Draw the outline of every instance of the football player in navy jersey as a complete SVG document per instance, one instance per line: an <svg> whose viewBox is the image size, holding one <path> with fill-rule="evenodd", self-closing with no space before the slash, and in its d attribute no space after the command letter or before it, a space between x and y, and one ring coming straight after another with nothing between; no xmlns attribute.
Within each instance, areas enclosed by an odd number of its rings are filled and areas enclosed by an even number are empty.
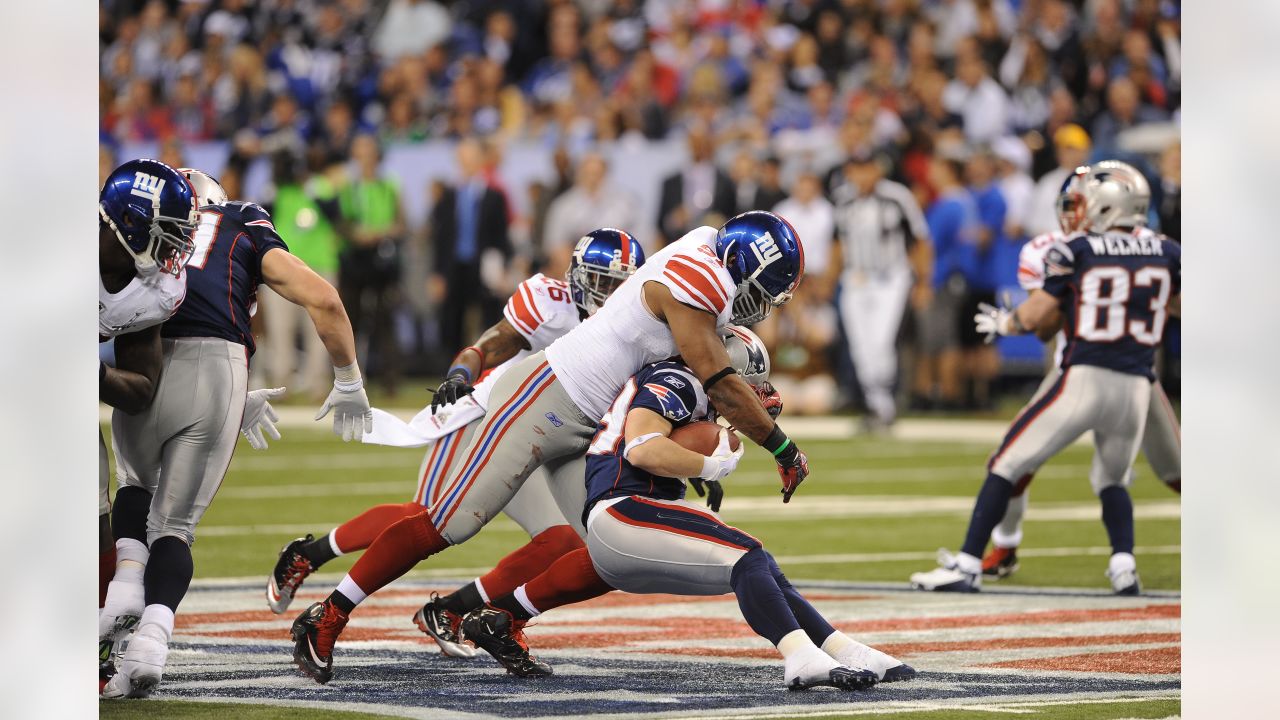
<svg viewBox="0 0 1280 720"><path fill-rule="evenodd" d="M742 614L752 629L772 643L784 657L784 681L791 690L826 684L848 690L868 688L880 680L907 680L915 674L911 668L836 631L793 587L756 538L723 522L718 515L684 499L687 477L719 482L734 470L744 449L730 450L728 432L721 429L718 446L709 457L685 448L669 438L674 429L716 417L699 380L680 362L665 361L648 365L627 381L600 424L587 456L586 548L567 554L533 580L464 618L463 635L490 653L511 672L521 676L550 675L551 668L530 655L522 630L527 620L550 609L620 589L628 592L697 595L736 594ZM767 355L758 338L743 328L728 326L728 332L748 339L747 362L733 368L754 386L772 415L781 411L781 401L766 387Z"/></svg>
<svg viewBox="0 0 1280 720"><path fill-rule="evenodd" d="M1089 480L1102 505L1102 516L1113 550L1106 573L1116 594L1135 595L1140 592L1134 549L1133 506L1127 490L1146 421L1154 373L1154 350L1161 342L1167 317L1180 309L1180 245L1144 227L1151 193L1147 182L1135 168L1117 161L1104 161L1090 166L1082 181L1088 232L1076 233L1055 244L1044 257L1044 285L1013 311L987 307L974 318L979 331L992 336L1035 332L1043 337L1062 327L1067 339L1058 379L1021 411L988 464L988 477L979 493L961 553L939 552L939 569L911 575L912 584L922 590L974 592L981 588L981 554L1004 513L1015 484L1083 434L1092 430L1096 449Z"/></svg>
<svg viewBox="0 0 1280 720"><path fill-rule="evenodd" d="M243 421L247 428L268 411L264 395L256 394L255 408L246 409L248 361L255 348L250 323L255 308L257 285L265 283L284 298L306 308L335 366L335 386L317 416L317 421L333 410L335 433L350 441L372 430L372 416L357 363L350 322L334 287L289 253L265 210L253 203L230 201L215 180L197 171L187 171L200 196L200 223L193 236L194 248L186 268L186 299L161 330L163 357L159 383L151 406L138 415L114 414L112 421L119 483L114 516L116 538L134 539L143 550L142 607L130 610L140 618L116 673L103 690L103 698L145 697L154 690L162 675L177 608L194 574L190 548L196 527L226 474Z"/></svg>

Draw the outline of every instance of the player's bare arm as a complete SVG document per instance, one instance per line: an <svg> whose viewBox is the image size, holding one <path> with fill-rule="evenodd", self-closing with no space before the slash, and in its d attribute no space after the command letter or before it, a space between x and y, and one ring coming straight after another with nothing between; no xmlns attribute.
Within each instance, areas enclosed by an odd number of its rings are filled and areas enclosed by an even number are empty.
<svg viewBox="0 0 1280 720"><path fill-rule="evenodd" d="M142 412L150 405L158 385L162 360L160 326L157 325L140 331L119 336L115 340L116 367L101 366L99 400L130 415Z"/></svg>
<svg viewBox="0 0 1280 720"><path fill-rule="evenodd" d="M1011 310L995 307L985 303L979 304L979 313L973 317L978 332L986 334L986 341L991 343L997 335L1007 336L1034 333L1042 340L1046 341L1054 336L1061 327L1063 322L1059 300L1042 289L1034 289L1026 301Z"/></svg>
<svg viewBox="0 0 1280 720"><path fill-rule="evenodd" d="M645 285L644 299L652 312L669 326L684 362L703 383L730 365L730 360L715 327L715 317L705 311L688 306L676 300L665 285L651 281ZM764 409L757 394L745 380L735 374L729 374L708 388L708 394L716 409L739 431L758 444L763 445L776 425Z"/></svg>
<svg viewBox="0 0 1280 720"><path fill-rule="evenodd" d="M527 338L520 334L508 320L502 318L484 332L474 344L462 349L454 358L447 373L446 378L436 390L431 405L433 412L439 408L447 406L474 392L474 384L484 370L495 367L510 359L523 350L530 350L531 346Z"/></svg>
<svg viewBox="0 0 1280 720"><path fill-rule="evenodd" d="M302 261L287 251L275 249L268 252L262 259L262 275L268 286L287 300L306 309L335 367L348 366L356 362L355 343L351 324L337 291L330 283L316 273Z"/></svg>
<svg viewBox="0 0 1280 720"><path fill-rule="evenodd" d="M669 438L673 425L659 414L646 408L636 407L627 412L624 434L624 459L637 468L662 477L701 478L717 484L735 469L743 453L741 445L736 452L729 447L729 431L722 428L718 446L712 455L706 456L683 447ZM713 510L718 510L719 500L713 502Z"/></svg>

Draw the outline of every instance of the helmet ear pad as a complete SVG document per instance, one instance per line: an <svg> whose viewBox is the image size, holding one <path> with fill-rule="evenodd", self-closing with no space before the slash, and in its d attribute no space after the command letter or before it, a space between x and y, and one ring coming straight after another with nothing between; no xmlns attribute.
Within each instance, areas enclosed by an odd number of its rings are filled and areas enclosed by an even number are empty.
<svg viewBox="0 0 1280 720"><path fill-rule="evenodd" d="M736 239L726 244L722 252L721 261L729 272L731 277L735 283L741 283L745 272L745 264L742 259L739 249L739 241Z"/></svg>

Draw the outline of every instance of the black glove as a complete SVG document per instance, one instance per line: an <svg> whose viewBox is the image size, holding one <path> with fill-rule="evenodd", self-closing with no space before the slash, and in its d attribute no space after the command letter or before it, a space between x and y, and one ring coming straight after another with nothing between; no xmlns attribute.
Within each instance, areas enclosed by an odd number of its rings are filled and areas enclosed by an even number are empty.
<svg viewBox="0 0 1280 720"><path fill-rule="evenodd" d="M718 512L720 508L724 493L722 485L720 481L716 480L707 481L700 478L688 478L689 483L700 497L707 496L707 506L714 512ZM708 489L710 493L708 496Z"/></svg>
<svg viewBox="0 0 1280 720"><path fill-rule="evenodd" d="M470 384L466 373L462 371L456 371L447 377L435 392L431 405L431 409L433 414L441 407L449 405L474 392L474 387Z"/></svg>

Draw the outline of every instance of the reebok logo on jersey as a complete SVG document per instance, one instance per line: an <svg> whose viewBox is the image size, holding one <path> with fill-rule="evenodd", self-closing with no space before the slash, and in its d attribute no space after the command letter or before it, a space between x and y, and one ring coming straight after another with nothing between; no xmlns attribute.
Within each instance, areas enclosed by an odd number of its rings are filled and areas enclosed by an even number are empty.
<svg viewBox="0 0 1280 720"><path fill-rule="evenodd" d="M139 196L151 201L157 201L166 183L164 179L142 172L136 172L134 182L130 192L133 195Z"/></svg>
<svg viewBox="0 0 1280 720"><path fill-rule="evenodd" d="M558 428L563 426L564 423L552 412L546 412L545 416L553 425Z"/></svg>

